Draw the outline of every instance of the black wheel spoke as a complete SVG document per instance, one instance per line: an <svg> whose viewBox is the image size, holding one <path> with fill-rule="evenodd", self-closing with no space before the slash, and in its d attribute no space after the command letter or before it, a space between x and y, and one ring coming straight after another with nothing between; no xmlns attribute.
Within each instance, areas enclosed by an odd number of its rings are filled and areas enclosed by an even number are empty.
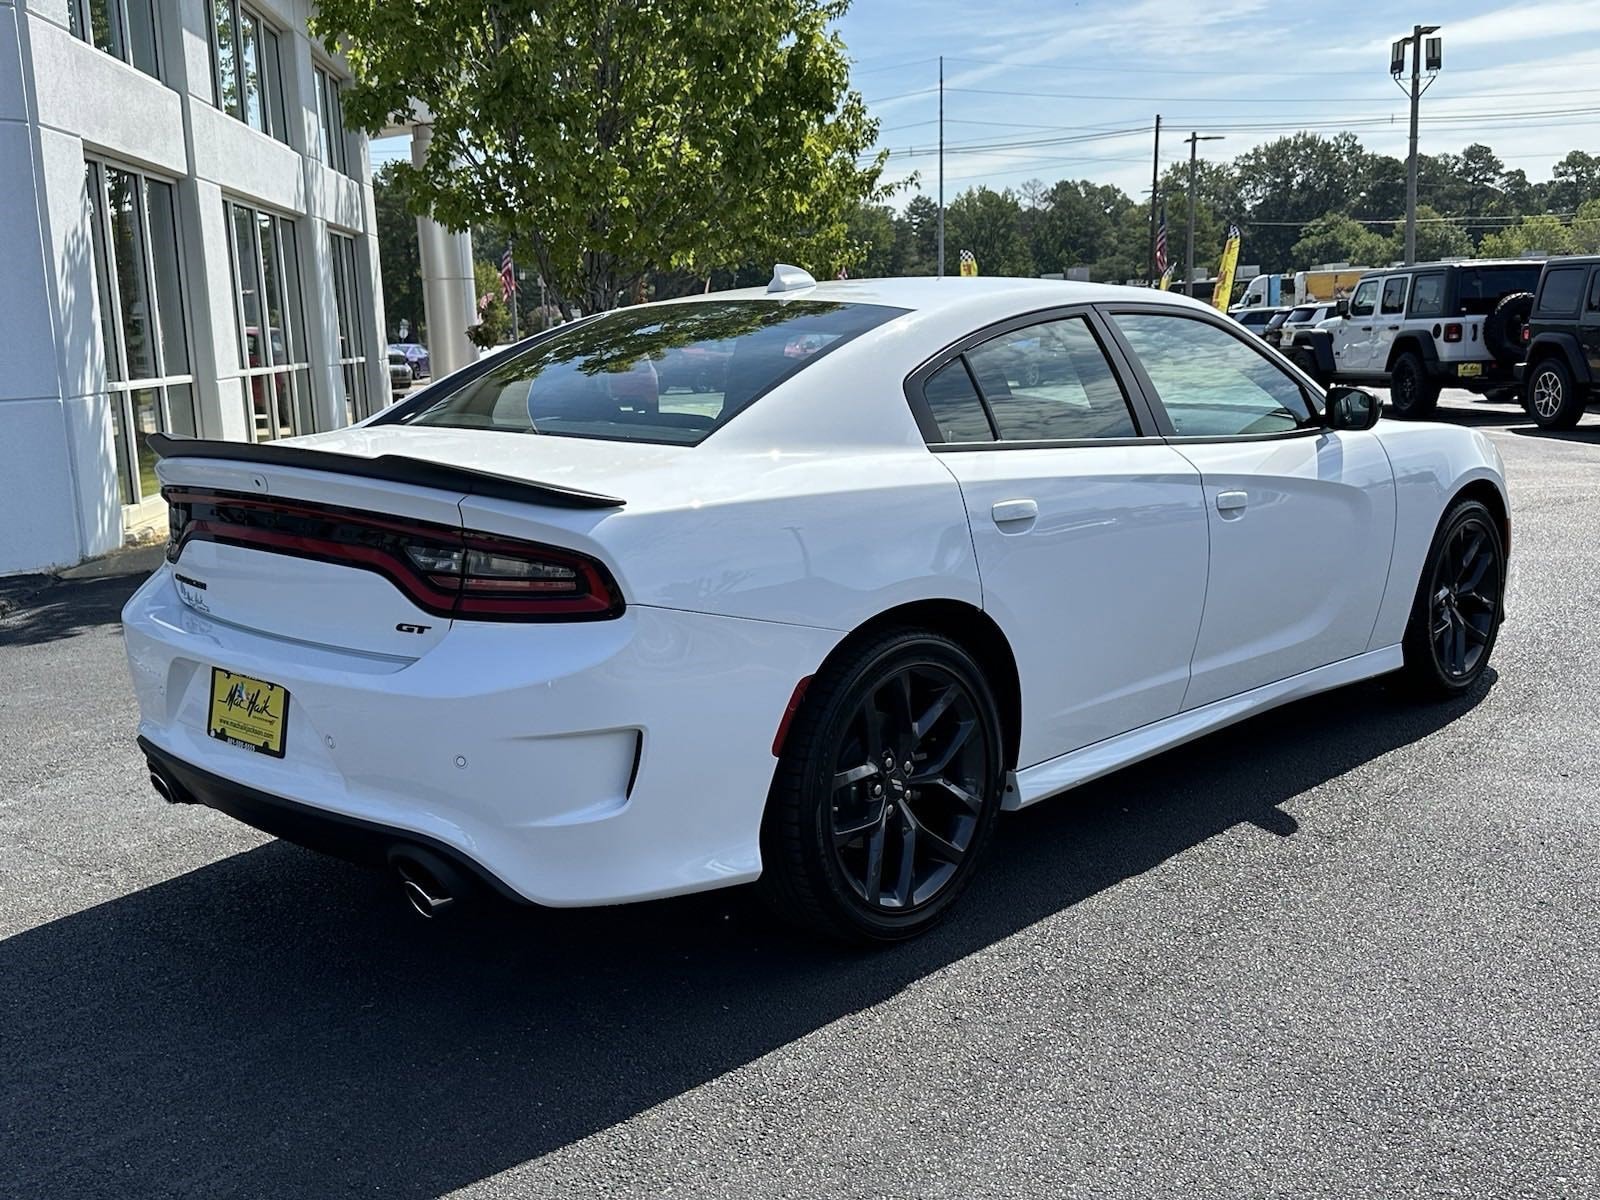
<svg viewBox="0 0 1600 1200"><path fill-rule="evenodd" d="M880 903L884 851L886 836L886 831L881 819L867 841L866 868L863 882L865 898L873 905Z"/></svg>
<svg viewBox="0 0 1600 1200"><path fill-rule="evenodd" d="M1457 615L1452 618L1451 662L1453 669L1458 673L1463 675L1466 671L1466 662L1467 652L1465 628L1467 624Z"/></svg>
<svg viewBox="0 0 1600 1200"><path fill-rule="evenodd" d="M962 786L946 778L940 778L931 781L927 786L940 790L958 801L972 813L977 813L981 809L982 801L981 797Z"/></svg>
<svg viewBox="0 0 1600 1200"><path fill-rule="evenodd" d="M865 815L841 821L837 816L834 822L834 840L836 846L843 846L863 836L881 823L883 818L882 806L878 805Z"/></svg>
<svg viewBox="0 0 1600 1200"><path fill-rule="evenodd" d="M869 761L865 763L839 771L833 777L833 790L837 790L880 775L880 769L877 763Z"/></svg>
<svg viewBox="0 0 1600 1200"><path fill-rule="evenodd" d="M914 739L918 744L927 737L933 726L959 696L958 689L952 685L939 693L918 720L914 722L912 729Z"/></svg>
<svg viewBox="0 0 1600 1200"><path fill-rule="evenodd" d="M914 822L906 818L907 814L902 811L900 823L900 862L893 893L896 903L903 908L911 905L914 894L916 859L920 831Z"/></svg>
<svg viewBox="0 0 1600 1200"><path fill-rule="evenodd" d="M919 823L908 805L905 811L909 824L919 832L921 848L936 861L956 865L961 859L964 852L962 848Z"/></svg>
<svg viewBox="0 0 1600 1200"><path fill-rule="evenodd" d="M976 719L968 719L959 723L950 737L933 757L924 760L908 778L909 783L917 785L931 782L943 776L949 765L967 743L977 726Z"/></svg>

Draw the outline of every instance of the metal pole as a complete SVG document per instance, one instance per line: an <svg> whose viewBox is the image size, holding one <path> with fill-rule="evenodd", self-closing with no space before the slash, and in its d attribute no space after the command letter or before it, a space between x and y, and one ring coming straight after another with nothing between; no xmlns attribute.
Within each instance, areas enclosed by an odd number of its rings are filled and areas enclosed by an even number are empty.
<svg viewBox="0 0 1600 1200"><path fill-rule="evenodd" d="M1196 155L1199 138L1197 131L1192 131L1187 141L1190 147L1188 181L1188 206L1186 259L1183 294L1190 296L1194 270L1196 212Z"/></svg>
<svg viewBox="0 0 1600 1200"><path fill-rule="evenodd" d="M1152 175L1148 275L1151 286L1156 286L1158 273L1156 265L1157 218L1159 175L1159 150L1161 123L1161 117L1158 113L1155 118Z"/></svg>
<svg viewBox="0 0 1600 1200"><path fill-rule="evenodd" d="M513 326L513 342L520 341L519 318L519 305L520 285L519 272L513 259L513 272L511 306L511 311Z"/></svg>
<svg viewBox="0 0 1600 1200"><path fill-rule="evenodd" d="M944 273L945 251L944 157L944 92L943 55L939 59L939 150L938 163L939 185L937 240L937 277L943 278Z"/></svg>
<svg viewBox="0 0 1600 1200"><path fill-rule="evenodd" d="M1418 136L1422 43L1424 27L1416 24L1412 37L1412 64L1410 98L1410 131L1407 182L1407 202L1404 247L1404 261L1406 265L1414 264L1416 255L1416 217L1418 182Z"/></svg>

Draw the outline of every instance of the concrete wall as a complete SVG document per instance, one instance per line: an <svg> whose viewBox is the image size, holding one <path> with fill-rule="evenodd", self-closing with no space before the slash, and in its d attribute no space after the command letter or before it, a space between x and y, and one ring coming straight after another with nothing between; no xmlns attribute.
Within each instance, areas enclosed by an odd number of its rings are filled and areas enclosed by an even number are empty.
<svg viewBox="0 0 1600 1200"><path fill-rule="evenodd" d="M200 434L235 439L249 437L224 199L236 200L295 219L313 408L318 429L345 423L342 383L333 364L337 332L328 237L330 229L356 237L370 395L382 404L388 384L374 207L365 138L349 137L351 178L318 162L313 58L334 66L304 33L311 0L250 5L279 30L288 144L259 133L213 105L207 0L164 0L158 3L163 80L155 79L70 35L66 0L0 0L0 289L5 315L0 347L0 574L51 568L108 551L121 543L126 522L148 515L120 505L84 174L86 157L137 169L175 184L186 322Z"/></svg>

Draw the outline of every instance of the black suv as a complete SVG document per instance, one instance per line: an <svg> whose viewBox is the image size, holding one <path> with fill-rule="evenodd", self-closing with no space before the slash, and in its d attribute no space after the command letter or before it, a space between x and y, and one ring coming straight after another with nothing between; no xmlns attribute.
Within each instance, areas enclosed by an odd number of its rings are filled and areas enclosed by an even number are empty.
<svg viewBox="0 0 1600 1200"><path fill-rule="evenodd" d="M1569 429L1576 425L1589 404L1600 402L1600 256L1551 259L1541 273L1533 308L1523 334L1526 350L1525 364L1519 371L1524 382L1523 403L1538 426L1549 429Z"/></svg>

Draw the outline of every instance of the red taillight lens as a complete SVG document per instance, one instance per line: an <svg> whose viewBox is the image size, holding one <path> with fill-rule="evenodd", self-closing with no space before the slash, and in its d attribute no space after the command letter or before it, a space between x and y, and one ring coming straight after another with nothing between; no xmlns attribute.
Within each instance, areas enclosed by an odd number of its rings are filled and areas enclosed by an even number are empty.
<svg viewBox="0 0 1600 1200"><path fill-rule="evenodd" d="M1531 328L1525 324L1521 330L1521 340L1525 345L1531 341Z"/></svg>
<svg viewBox="0 0 1600 1200"><path fill-rule="evenodd" d="M438 616L493 620L602 619L620 615L625 606L619 590L603 564L577 551L422 522L306 503L168 488L170 539L167 559L176 562L188 541L206 540L370 570L386 577L421 609Z"/></svg>
<svg viewBox="0 0 1600 1200"><path fill-rule="evenodd" d="M1448 323L1444 325L1443 338L1445 342L1458 342L1462 341L1463 327L1460 323Z"/></svg>

